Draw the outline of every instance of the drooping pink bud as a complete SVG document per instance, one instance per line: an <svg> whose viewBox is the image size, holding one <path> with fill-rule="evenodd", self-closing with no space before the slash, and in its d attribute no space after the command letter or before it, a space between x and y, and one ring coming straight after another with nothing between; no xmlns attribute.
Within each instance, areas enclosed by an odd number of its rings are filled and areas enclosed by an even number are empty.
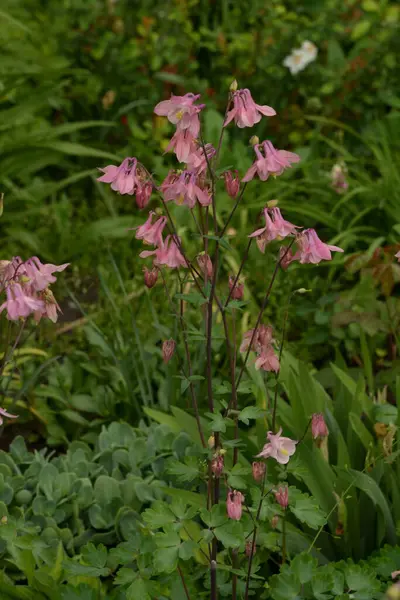
<svg viewBox="0 0 400 600"><path fill-rule="evenodd" d="M212 262L210 256L206 253L197 256L197 262L203 273L208 279L211 279L213 274L213 267Z"/></svg>
<svg viewBox="0 0 400 600"><path fill-rule="evenodd" d="M215 455L211 462L211 469L214 474L215 477L218 478L220 477L223 471L224 467L224 459L223 455L219 454L218 454L216 455Z"/></svg>
<svg viewBox="0 0 400 600"><path fill-rule="evenodd" d="M291 249L284 246L281 246L279 252L279 257L280 265L285 271L291 263L295 260L294 255Z"/></svg>
<svg viewBox="0 0 400 600"><path fill-rule="evenodd" d="M271 520L271 527L274 529L276 529L279 521L279 517L278 515L274 515Z"/></svg>
<svg viewBox="0 0 400 600"><path fill-rule="evenodd" d="M225 187L227 192L230 197L235 198L239 192L240 186L240 180L237 169L233 172L229 171L224 172Z"/></svg>
<svg viewBox="0 0 400 600"><path fill-rule="evenodd" d="M236 277L230 276L229 279L229 283L230 295L233 300L241 300L243 299L244 287L244 283L238 280L234 286Z"/></svg>
<svg viewBox="0 0 400 600"><path fill-rule="evenodd" d="M176 342L172 339L171 339L164 341L162 347L163 360L166 364L170 361L174 354L176 346Z"/></svg>
<svg viewBox="0 0 400 600"><path fill-rule="evenodd" d="M244 496L239 492L235 490L233 491L229 490L227 497L227 509L228 517L234 520L240 520L242 515L242 504L244 500Z"/></svg>
<svg viewBox="0 0 400 600"><path fill-rule="evenodd" d="M261 482L263 479L266 471L266 467L265 463L259 462L253 462L252 465L252 471L253 477L256 482Z"/></svg>
<svg viewBox="0 0 400 600"><path fill-rule="evenodd" d="M144 274L144 282L147 288L151 289L156 284L158 277L158 268L154 267L154 268L150 270L146 268L145 266L143 270Z"/></svg>
<svg viewBox="0 0 400 600"><path fill-rule="evenodd" d="M250 557L252 555L254 556L256 552L256 545L254 542L254 548L253 546L253 542L249 540L246 542L245 549L245 553L247 557Z"/></svg>
<svg viewBox="0 0 400 600"><path fill-rule="evenodd" d="M138 187L136 193L136 203L139 209L142 209L146 207L150 200L151 195L153 187L150 181L148 181L139 186Z"/></svg>
<svg viewBox="0 0 400 600"><path fill-rule="evenodd" d="M312 416L312 424L311 422L312 435L314 439L322 439L328 436L329 432L322 413L314 413Z"/></svg>
<svg viewBox="0 0 400 600"><path fill-rule="evenodd" d="M275 490L275 498L282 508L286 509L288 505L288 487L286 486L280 486L276 492Z"/></svg>

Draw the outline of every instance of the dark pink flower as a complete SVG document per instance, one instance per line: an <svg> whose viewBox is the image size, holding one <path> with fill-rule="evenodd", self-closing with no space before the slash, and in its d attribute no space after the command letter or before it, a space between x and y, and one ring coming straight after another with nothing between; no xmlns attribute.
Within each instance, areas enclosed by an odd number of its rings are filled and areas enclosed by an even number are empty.
<svg viewBox="0 0 400 600"><path fill-rule="evenodd" d="M213 267L211 259L209 255L205 253L197 256L197 260L198 264L202 271L205 277L209 278L210 280L213 274Z"/></svg>
<svg viewBox="0 0 400 600"><path fill-rule="evenodd" d="M228 113L224 125L225 128L234 118L236 124L239 128L252 127L261 120L262 116L274 116L277 112L272 108L265 105L259 105L255 103L248 89L236 90L232 95L233 107Z"/></svg>
<svg viewBox="0 0 400 600"><path fill-rule="evenodd" d="M138 177L137 170L138 163L136 158L132 157L126 157L120 166L109 165L100 169L104 174L97 179L98 181L111 184L111 189L118 191L121 195L126 194L133 195L137 190L138 186L140 186L140 181Z"/></svg>
<svg viewBox="0 0 400 600"><path fill-rule="evenodd" d="M162 232L166 225L167 221L167 217L159 217L153 224L153 217L156 216L156 212L150 211L149 216L145 223L137 228L135 235L136 239L142 239L145 243L150 245L161 246L163 242L162 237Z"/></svg>
<svg viewBox="0 0 400 600"><path fill-rule="evenodd" d="M244 283L239 281L240 280L237 281L235 286L234 286L236 278L237 277L229 276L229 280L228 284L229 284L230 295L231 299L236 300L241 300L243 299L244 289Z"/></svg>
<svg viewBox="0 0 400 600"><path fill-rule="evenodd" d="M276 207L272 208L264 208L265 227L259 229L248 236L251 238L255 237L257 245L263 254L267 244L273 240L278 239L283 239L289 235L295 234L297 226L294 225L283 218L279 208Z"/></svg>
<svg viewBox="0 0 400 600"><path fill-rule="evenodd" d="M252 472L254 480L258 483L262 481L265 475L266 470L266 466L265 463L261 462L256 462L256 461L252 463Z"/></svg>
<svg viewBox="0 0 400 600"><path fill-rule="evenodd" d="M175 236L168 235L161 245L153 251L142 251L139 256L143 259L154 255L154 266L160 266L164 265L172 268L187 267L187 264L180 250L180 239Z"/></svg>
<svg viewBox="0 0 400 600"><path fill-rule="evenodd" d="M158 277L158 269L159 268L155 267L151 270L150 270L145 267L144 266L143 272L144 270L144 282L147 288L151 289L156 284Z"/></svg>
<svg viewBox="0 0 400 600"><path fill-rule="evenodd" d="M210 191L206 188L200 186L195 172L184 171L180 174L174 173L169 173L161 186L164 196L166 202L173 200L179 205L185 204L191 209L195 207L197 200L201 206L207 206L211 204L212 200Z"/></svg>
<svg viewBox="0 0 400 600"><path fill-rule="evenodd" d="M229 490L227 497L227 512L230 519L236 520L240 520L242 515L242 504L244 500L244 496L239 492L235 490L233 491Z"/></svg>
<svg viewBox="0 0 400 600"><path fill-rule="evenodd" d="M261 452L256 456L259 457L266 458L270 457L275 459L279 464L287 464L291 456L295 453L297 441L294 441L287 437L282 436L282 428L280 428L277 434L273 434L270 430L267 435L268 441L264 446Z"/></svg>
<svg viewBox="0 0 400 600"><path fill-rule="evenodd" d="M196 175L200 175L207 171L208 168L207 159L209 164L216 153L215 148L209 143L204 146L206 154L204 154L203 146L199 146L192 154L190 154L187 160L187 167L188 171L193 171Z"/></svg>
<svg viewBox="0 0 400 600"><path fill-rule="evenodd" d="M312 435L314 439L322 439L328 436L329 432L322 413L314 413L312 416L312 421L311 425Z"/></svg>
<svg viewBox="0 0 400 600"><path fill-rule="evenodd" d="M270 175L281 175L286 168L290 168L292 164L300 161L300 157L296 154L285 150L276 150L270 141L265 141L254 146L254 150L256 154L256 160L244 176L241 182L249 182L257 175L261 181L266 181Z"/></svg>
<svg viewBox="0 0 400 600"><path fill-rule="evenodd" d="M0 306L0 314L5 308L7 311L7 318L10 320L17 320L20 318L25 318L36 311L40 311L44 310L44 302L33 295L35 291L25 286L23 287L18 283L11 282L6 289L7 300Z"/></svg>
<svg viewBox="0 0 400 600"><path fill-rule="evenodd" d="M162 351L163 359L164 363L168 363L171 359L175 353L176 343L173 339L169 339L169 340L164 341L162 345Z"/></svg>
<svg viewBox="0 0 400 600"><path fill-rule="evenodd" d="M288 493L288 487L286 486L282 486L278 488L278 490L274 492L276 501L278 502L283 509L286 509L288 505L289 500Z"/></svg>
<svg viewBox="0 0 400 600"><path fill-rule="evenodd" d="M214 457L211 462L211 469L215 477L218 478L220 477L223 471L224 467L224 456L219 454L215 456Z"/></svg>
<svg viewBox="0 0 400 600"><path fill-rule="evenodd" d="M332 260L331 251L344 252L341 248L323 243L319 238L315 230L313 229L307 229L296 237L296 242L299 249L295 254L293 260L298 260L302 264L308 263L317 264L322 260Z"/></svg>
<svg viewBox="0 0 400 600"><path fill-rule="evenodd" d="M240 180L237 169L234 172L230 171L224 171L225 188L227 192L230 197L235 198L239 192L240 186Z"/></svg>
<svg viewBox="0 0 400 600"><path fill-rule="evenodd" d="M18 416L7 412L5 409L0 407L0 425L3 425L3 417L14 419L18 418Z"/></svg>

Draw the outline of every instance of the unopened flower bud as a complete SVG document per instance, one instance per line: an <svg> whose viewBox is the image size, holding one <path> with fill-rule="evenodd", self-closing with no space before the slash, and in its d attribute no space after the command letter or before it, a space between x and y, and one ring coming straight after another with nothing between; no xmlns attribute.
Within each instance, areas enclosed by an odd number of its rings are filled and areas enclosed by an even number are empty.
<svg viewBox="0 0 400 600"><path fill-rule="evenodd" d="M274 529L276 529L278 525L279 521L279 517L278 515L274 515L271 520L271 527Z"/></svg>
<svg viewBox="0 0 400 600"><path fill-rule="evenodd" d="M235 198L239 192L240 186L240 180L237 169L233 172L229 170L224 172L225 188L227 192L230 197Z"/></svg>
<svg viewBox="0 0 400 600"><path fill-rule="evenodd" d="M279 203L280 202L276 199L275 199L267 202L267 207L270 208L275 208Z"/></svg>
<svg viewBox="0 0 400 600"><path fill-rule="evenodd" d="M222 455L218 454L216 455L215 455L211 462L211 469L215 477L218 478L220 477L223 471L224 467L224 459Z"/></svg>
<svg viewBox="0 0 400 600"><path fill-rule="evenodd" d="M145 266L143 270L144 274L144 282L147 288L151 289L156 284L158 277L158 268L154 267L152 270L148 270Z"/></svg>
<svg viewBox="0 0 400 600"><path fill-rule="evenodd" d="M324 417L322 413L314 413L312 416L312 421L311 425L312 435L314 439L322 439L328 436L329 432L325 422Z"/></svg>
<svg viewBox="0 0 400 600"><path fill-rule="evenodd" d="M151 183L148 181L143 183L143 184L137 188L135 199L136 197L136 203L139 209L143 209L149 203L153 187Z"/></svg>
<svg viewBox="0 0 400 600"><path fill-rule="evenodd" d="M229 490L227 497L227 509L228 517L234 520L240 520L242 515L242 504L244 500L244 496L239 492L235 490L233 491Z"/></svg>
<svg viewBox="0 0 400 600"><path fill-rule="evenodd" d="M164 363L168 363L170 361L174 354L176 346L176 342L172 339L163 342L162 349L163 359Z"/></svg>
<svg viewBox="0 0 400 600"><path fill-rule="evenodd" d="M310 289L302 288L300 288L296 290L296 293L300 294L304 294L309 293L313 290Z"/></svg>
<svg viewBox="0 0 400 600"><path fill-rule="evenodd" d="M285 271L294 259L294 255L290 247L288 250L288 248L284 246L280 248L279 253L280 266L281 266Z"/></svg>
<svg viewBox="0 0 400 600"><path fill-rule="evenodd" d="M212 434L208 439L208 446L211 450L212 449L215 447L215 438Z"/></svg>
<svg viewBox="0 0 400 600"><path fill-rule="evenodd" d="M252 471L253 477L256 482L261 482L263 479L266 471L266 467L265 463L261 462L253 462L252 465Z"/></svg>
<svg viewBox="0 0 400 600"><path fill-rule="evenodd" d="M244 284L241 282L237 281L235 286L235 280L236 278L230 275L229 280L229 287L231 294L230 294L232 299L235 300L242 300L243 298L244 288Z"/></svg>
<svg viewBox="0 0 400 600"><path fill-rule="evenodd" d="M255 146L259 144L260 142L259 137L254 135L254 136L251 137L249 141L250 145Z"/></svg>
<svg viewBox="0 0 400 600"><path fill-rule="evenodd" d="M279 487L277 491L275 491L275 498L282 508L286 509L288 505L288 488L289 487L285 486L283 487Z"/></svg>
<svg viewBox="0 0 400 600"><path fill-rule="evenodd" d="M247 557L250 557L252 555L254 556L256 552L256 544L254 544L254 549L253 546L253 542L249 540L246 542L245 549L245 553Z"/></svg>
<svg viewBox="0 0 400 600"><path fill-rule="evenodd" d="M238 83L236 79L232 81L229 88L230 92L234 92L237 91L238 87Z"/></svg>
<svg viewBox="0 0 400 600"><path fill-rule="evenodd" d="M209 255L206 253L202 253L197 256L197 260L198 264L204 275L205 276L209 279L212 277L213 273L213 267L212 262Z"/></svg>

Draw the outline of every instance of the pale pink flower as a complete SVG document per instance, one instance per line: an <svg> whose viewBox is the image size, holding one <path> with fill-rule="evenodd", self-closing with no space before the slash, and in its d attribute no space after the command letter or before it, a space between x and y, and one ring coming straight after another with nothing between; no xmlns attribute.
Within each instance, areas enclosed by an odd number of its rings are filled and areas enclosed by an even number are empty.
<svg viewBox="0 0 400 600"><path fill-rule="evenodd" d="M261 462L256 462L256 461L252 463L252 471L253 477L256 482L261 482L263 479L266 471L266 467L265 463Z"/></svg>
<svg viewBox="0 0 400 600"><path fill-rule="evenodd" d="M254 150L256 154L256 160L244 176L241 182L249 182L257 175L261 181L266 181L270 175L278 176L282 174L286 168L290 168L292 164L300 161L300 157L296 154L288 151L275 149L271 142L268 140L254 146Z"/></svg>
<svg viewBox="0 0 400 600"><path fill-rule="evenodd" d="M210 280L213 274L213 267L211 259L209 255L205 253L197 256L197 260L198 264L204 275L205 276Z"/></svg>
<svg viewBox="0 0 400 600"><path fill-rule="evenodd" d="M126 157L123 161L120 166L109 165L100 169L104 174L97 179L98 181L111 184L111 189L118 191L121 195L126 194L133 195L137 190L140 185L140 181L138 177L137 170L138 163L136 158L132 157Z"/></svg>
<svg viewBox="0 0 400 600"><path fill-rule="evenodd" d="M152 270L148 270L145 266L143 270L144 272L144 282L147 288L151 289L156 284L158 277L158 268L154 267Z"/></svg>
<svg viewBox="0 0 400 600"><path fill-rule="evenodd" d="M200 146L191 154L190 154L187 160L187 169L193 172L197 175L200 175L205 172L208 168L207 159L209 164L216 153L216 149L209 143L204 146ZM205 147L206 154L203 152Z"/></svg>
<svg viewBox="0 0 400 600"><path fill-rule="evenodd" d="M400 261L400 251L398 252L394 255L396 259L397 257L398 261L399 263Z"/></svg>
<svg viewBox="0 0 400 600"><path fill-rule="evenodd" d="M27 260L24 264L25 275L30 278L30 283L33 287L35 291L41 291L48 287L48 285L55 282L57 278L52 274L55 272L60 272L66 269L70 263L66 263L59 266L52 264L42 264L38 257L34 256Z"/></svg>
<svg viewBox="0 0 400 600"><path fill-rule="evenodd" d="M268 442L264 446L261 452L256 456L259 457L266 458L270 457L275 459L279 464L287 464L291 456L295 453L297 441L294 441L287 437L282 436L282 428L280 428L277 434L273 434L270 430L267 435Z"/></svg>
<svg viewBox="0 0 400 600"><path fill-rule="evenodd" d="M200 95L194 95L193 93L189 93L182 96L176 96L172 95L170 99L157 104L154 110L155 113L160 116L166 116L170 122L176 125L178 129L185 130L190 130L194 137L198 136L200 125L198 114L204 107L204 105L194 105L194 102L200 98Z"/></svg>
<svg viewBox="0 0 400 600"><path fill-rule="evenodd" d="M239 192L240 186L240 180L237 169L234 172L230 171L224 171L225 188L227 192L230 197L235 198Z"/></svg>
<svg viewBox="0 0 400 600"><path fill-rule="evenodd" d="M148 181L137 186L135 200L136 198L136 203L139 209L142 209L146 207L150 200L151 195L153 187L152 182Z"/></svg>
<svg viewBox="0 0 400 600"><path fill-rule="evenodd" d="M240 352L244 352L248 350L250 343L253 337L251 349L257 353L261 353L264 349L274 342L273 335L272 336L273 331L272 327L261 324L259 325L253 338L254 328L244 333L242 343L240 347Z"/></svg>
<svg viewBox="0 0 400 600"><path fill-rule="evenodd" d="M393 580L400 576L400 570L396 570L391 573L391 576L392 580Z"/></svg>
<svg viewBox="0 0 400 600"><path fill-rule="evenodd" d="M280 247L279 252L279 257L280 265L285 271L291 263L295 260L295 257L291 249L283 246L284 247Z"/></svg>
<svg viewBox="0 0 400 600"><path fill-rule="evenodd" d="M312 416L312 421L311 425L312 435L314 439L322 439L328 436L329 432L325 421L322 413L314 413Z"/></svg>
<svg viewBox="0 0 400 600"><path fill-rule="evenodd" d="M156 216L156 212L150 211L149 216L145 223L137 228L135 235L136 239L142 239L145 243L150 245L161 246L163 242L162 237L162 232L166 225L167 221L167 217L159 217L153 224L153 217Z"/></svg>
<svg viewBox="0 0 400 600"><path fill-rule="evenodd" d="M261 353L258 357L255 362L255 366L256 370L261 369L268 372L272 371L277 372L279 371L280 367L279 359L278 359L272 346L268 346L267 348L263 349Z"/></svg>
<svg viewBox="0 0 400 600"><path fill-rule="evenodd" d="M17 320L20 318L25 318L35 311L40 311L44 310L44 302L31 295L30 291L24 285L24 289L19 283L10 283L6 289L7 300L0 306L0 313L5 309L7 309L7 318L10 320Z"/></svg>
<svg viewBox="0 0 400 600"><path fill-rule="evenodd" d="M230 519L236 520L240 520L242 515L242 504L244 500L244 496L239 492L235 490L233 491L229 490L227 497L227 512Z"/></svg>
<svg viewBox="0 0 400 600"><path fill-rule="evenodd" d="M277 491L274 492L276 501L279 503L282 508L286 509L288 505L289 501L288 494L288 487L286 486L280 486Z"/></svg>
<svg viewBox="0 0 400 600"><path fill-rule="evenodd" d="M185 204L192 209L195 207L197 200L201 206L207 206L211 204L212 200L210 191L201 187L200 186L195 173L187 171L183 171L181 174L173 173L169 173L161 186L164 196L166 202L173 200L179 205Z"/></svg>
<svg viewBox="0 0 400 600"><path fill-rule="evenodd" d="M166 149L166 152L170 151L174 151L179 162L187 162L192 154L196 151L196 147L195 138L191 132L187 129L182 130L178 128L175 133L171 139Z"/></svg>
<svg viewBox="0 0 400 600"><path fill-rule="evenodd" d="M231 299L236 300L241 300L243 299L244 289L244 283L238 280L234 286L236 278L237 277L229 276L229 280L228 284L229 284L230 295Z"/></svg>
<svg viewBox="0 0 400 600"><path fill-rule="evenodd" d="M142 251L139 256L143 259L154 255L154 265L157 266L165 265L171 268L187 267L187 264L180 250L180 239L175 236L168 235L161 245L153 251Z"/></svg>
<svg viewBox="0 0 400 600"><path fill-rule="evenodd" d="M317 264L322 260L332 260L331 251L343 252L343 249L336 246L328 245L322 242L314 229L307 229L297 236L296 242L299 249L294 256L294 260L298 260L302 264L308 263Z"/></svg>
<svg viewBox="0 0 400 600"><path fill-rule="evenodd" d="M215 477L218 478L220 477L223 471L224 467L224 459L223 455L217 454L219 455L214 456L211 462L211 469Z"/></svg>
<svg viewBox="0 0 400 600"><path fill-rule="evenodd" d="M224 125L225 128L234 118L236 124L239 128L252 127L261 120L262 116L273 116L277 113L274 109L266 105L259 105L255 103L248 89L236 90L232 95L233 107L228 113Z"/></svg>
<svg viewBox="0 0 400 600"><path fill-rule="evenodd" d="M44 307L40 310L34 312L34 318L36 322L39 322L42 317L46 317L50 319L53 323L56 323L58 319L58 312L61 312L61 309L56 300L53 293L50 289L51 288L47 288L38 294L39 298L44 301Z"/></svg>
<svg viewBox="0 0 400 600"><path fill-rule="evenodd" d="M0 407L0 425L3 425L3 421L4 423L3 417L14 419L18 418L18 416L7 412L5 409Z"/></svg>
<svg viewBox="0 0 400 600"><path fill-rule="evenodd" d="M162 351L163 359L164 363L168 363L171 359L175 353L176 343L173 339L169 339L169 340L164 341L162 345Z"/></svg>
<svg viewBox="0 0 400 600"><path fill-rule="evenodd" d="M283 218L279 208L275 207L271 208L266 207L263 210L265 221L265 227L259 229L248 236L251 238L256 238L257 245L261 252L265 252L266 245L274 239L283 239L286 237L295 233L297 227Z"/></svg>

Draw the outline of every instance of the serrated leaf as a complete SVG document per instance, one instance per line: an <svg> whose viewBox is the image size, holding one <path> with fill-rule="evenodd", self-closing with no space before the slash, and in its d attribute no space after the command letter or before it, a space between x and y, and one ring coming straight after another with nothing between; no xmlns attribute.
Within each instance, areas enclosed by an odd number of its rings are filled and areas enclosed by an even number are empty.
<svg viewBox="0 0 400 600"><path fill-rule="evenodd" d="M145 510L142 515L143 520L147 524L149 528L154 529L160 528L173 523L176 521L176 517L171 511L166 503L161 501L157 501L153 503L152 507Z"/></svg>
<svg viewBox="0 0 400 600"><path fill-rule="evenodd" d="M300 491L291 487L289 489L289 509L300 521L306 524L313 529L317 529L326 523L326 515L320 508L314 499L306 494L301 493Z"/></svg>
<svg viewBox="0 0 400 600"><path fill-rule="evenodd" d="M264 416L265 412L265 411L258 407L254 406L248 406L243 409L238 415L238 419L247 425L249 425L249 421L250 419L254 419L255 420Z"/></svg>
<svg viewBox="0 0 400 600"><path fill-rule="evenodd" d="M198 460L194 457L188 457L185 459L185 463L180 462L176 460L172 460L168 462L167 471L169 473L177 476L178 480L184 482L190 482L197 478L199 475Z"/></svg>

